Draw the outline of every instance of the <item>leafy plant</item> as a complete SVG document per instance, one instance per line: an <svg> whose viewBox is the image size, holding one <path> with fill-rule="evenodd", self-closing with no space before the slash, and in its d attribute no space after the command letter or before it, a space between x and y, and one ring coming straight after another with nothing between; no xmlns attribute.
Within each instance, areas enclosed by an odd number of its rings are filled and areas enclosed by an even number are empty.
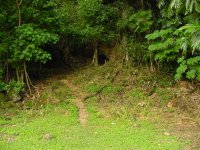
<svg viewBox="0 0 200 150"><path fill-rule="evenodd" d="M40 1L36 0L30 1L22 1L18 0L13 2L1 2L0 11L1 9L0 18L0 22L1 26L0 31L0 65L7 69L3 71L5 71L6 77L6 81L7 83L17 78L17 82L25 82L30 92L30 84L31 86L29 75L28 77L27 64L28 62L32 63L34 62L45 63L51 59L51 55L44 48L49 44L55 44L59 39L58 33L61 29L62 24L60 21L63 15L57 12L58 8L57 0L52 0L48 1L44 0ZM11 78L10 78L9 74L15 70L17 74Z"/></svg>
<svg viewBox="0 0 200 150"><path fill-rule="evenodd" d="M13 38L12 43L9 47L9 49L12 53L11 59L16 62L26 61L26 62L30 61L39 62L37 61L44 63L51 58L50 54L49 54L42 49L42 47L46 44L51 43L55 43L58 41L58 37L57 35L53 33L49 33L48 31L44 29L40 29L36 26L32 24L25 24L16 29L14 36L14 40Z"/></svg>
<svg viewBox="0 0 200 150"><path fill-rule="evenodd" d="M146 35L146 38L150 41L155 41L151 43L148 48L150 52L153 52L155 54L154 59L160 61L174 61L177 57L179 55L179 51L181 40L182 39L177 38L177 37L174 33L172 29L165 29L158 31L160 30L155 31L151 34Z"/></svg>
<svg viewBox="0 0 200 150"><path fill-rule="evenodd" d="M13 91L17 94L18 94L22 91L24 90L24 83L23 82L11 80L5 87L6 87L6 91L9 92Z"/></svg>
<svg viewBox="0 0 200 150"><path fill-rule="evenodd" d="M1 82L3 75L3 69L0 65L0 92L1 92L5 90L5 84L2 80Z"/></svg>
<svg viewBox="0 0 200 150"><path fill-rule="evenodd" d="M176 14L176 18L179 18L180 15L185 15L185 18L181 20L179 24L163 25L163 29L155 31L151 34L145 36L151 42L149 48L148 48L150 52L153 52L156 61L165 62L169 62L178 63L176 69L175 80L179 80L183 77L190 79L195 79L199 80L199 61L200 39L200 29L199 20L197 17L199 13L198 12L199 3L195 0L182 1L178 0L173 0L169 3L160 0L160 8L164 10L162 14L164 18L169 19L173 18L173 15L166 14L166 8L162 8L165 6L168 6L168 10L172 14ZM195 17L196 15L196 19L193 21L187 17ZM194 9L197 12L193 12Z"/></svg>
<svg viewBox="0 0 200 150"><path fill-rule="evenodd" d="M149 30L153 23L152 18L152 11L148 10L139 10L139 11L135 13L132 9L133 8L125 8L128 10L124 10L124 13L122 18L118 21L117 25L120 31L120 32L124 33L122 35L122 42L121 40L122 46L122 51L126 53L126 57L130 57L133 62L137 62L139 64L145 62L146 59L148 54L146 53L145 49L147 48L146 45L145 40L142 35L143 34Z"/></svg>

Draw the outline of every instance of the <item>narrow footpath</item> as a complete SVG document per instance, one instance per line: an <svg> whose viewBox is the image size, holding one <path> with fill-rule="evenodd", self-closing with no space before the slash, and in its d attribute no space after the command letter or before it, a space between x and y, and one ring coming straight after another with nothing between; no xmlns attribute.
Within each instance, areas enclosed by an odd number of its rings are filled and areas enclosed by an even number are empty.
<svg viewBox="0 0 200 150"><path fill-rule="evenodd" d="M76 105L79 110L79 121L81 125L86 125L88 120L88 113L85 106L84 102L83 102L85 97L86 97L87 94L82 92L79 87L75 86L72 82L73 81L71 76L67 76L67 80L63 80L63 81L68 87L68 89L69 87L71 91L73 96L75 97L75 101Z"/></svg>

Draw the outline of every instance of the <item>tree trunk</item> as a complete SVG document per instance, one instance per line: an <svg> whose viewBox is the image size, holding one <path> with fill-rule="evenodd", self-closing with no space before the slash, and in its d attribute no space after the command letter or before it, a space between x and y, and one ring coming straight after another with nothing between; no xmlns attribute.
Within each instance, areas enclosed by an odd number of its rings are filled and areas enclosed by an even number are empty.
<svg viewBox="0 0 200 150"><path fill-rule="evenodd" d="M21 25L21 11L20 7L22 3L22 0L16 0L16 3L18 11L18 27L22 26ZM18 68L17 66L16 71L17 80L20 81L19 73L19 66ZM21 80L23 83L24 76L23 78L23 73L20 74L21 76Z"/></svg>
<svg viewBox="0 0 200 150"><path fill-rule="evenodd" d="M32 86L33 86L30 79L27 71L26 63L24 60L23 65L23 71L21 73L21 82L24 82L24 77L25 79L25 81L27 86L30 93L31 94L32 94L31 87ZM20 27L22 23L21 8L20 8L22 4L22 0L16 0L17 7L18 11L18 27ZM19 68L17 68L16 71L16 73L18 81L20 81L19 78Z"/></svg>
<svg viewBox="0 0 200 150"><path fill-rule="evenodd" d="M93 58L92 65L97 66L98 66L98 42L95 42L95 46Z"/></svg>
<svg viewBox="0 0 200 150"><path fill-rule="evenodd" d="M16 0L16 2L18 10L18 26L21 26L21 11L20 7L22 3L22 0Z"/></svg>
<svg viewBox="0 0 200 150"><path fill-rule="evenodd" d="M29 76L27 72L26 65L25 61L24 64L24 72L25 76L26 84L30 93L32 94L31 89L30 81L29 80Z"/></svg>
<svg viewBox="0 0 200 150"><path fill-rule="evenodd" d="M127 61L128 63L129 59L129 53L127 48L128 42L128 36L126 32L126 31L127 30L123 31L122 38L122 46L124 54L124 58L126 62ZM122 18L127 20L128 18L128 10L127 5L125 5L122 13Z"/></svg>
<svg viewBox="0 0 200 150"><path fill-rule="evenodd" d="M144 0L141 0L141 8L144 9Z"/></svg>
<svg viewBox="0 0 200 150"><path fill-rule="evenodd" d="M122 50L124 54L123 53L124 57L123 59L128 62L129 60L129 53L127 48L128 44L128 37L126 33L123 33L122 38Z"/></svg>

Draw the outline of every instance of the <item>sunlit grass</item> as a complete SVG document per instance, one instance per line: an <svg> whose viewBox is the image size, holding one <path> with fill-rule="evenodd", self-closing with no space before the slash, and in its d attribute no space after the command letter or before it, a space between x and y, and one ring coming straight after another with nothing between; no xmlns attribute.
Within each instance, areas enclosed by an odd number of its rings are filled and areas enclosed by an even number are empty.
<svg viewBox="0 0 200 150"><path fill-rule="evenodd" d="M32 110L19 112L9 120L5 120L2 116L0 123L1 128L0 131L1 138L0 139L0 148L4 150L41 150L45 149L49 150L53 150L70 149L74 150L78 149L93 150L107 150L105 149L114 150L118 149L121 150L131 149L138 150L153 150L157 149L164 150L180 150L185 143L172 136L167 136L163 134L162 129L159 132L152 124L147 121L132 121L124 119L105 119L101 114L95 107L88 105L89 116L89 121L87 126L81 126L78 122L78 110L73 104L69 104L65 105L63 104L59 106L48 105L50 106L42 108L41 109L31 113Z"/></svg>
<svg viewBox="0 0 200 150"><path fill-rule="evenodd" d="M78 119L78 110L74 102L73 95L68 87L59 81L52 81L47 87L45 91L41 93L40 97L33 101L26 101L22 108L18 108L10 106L5 109L1 109L0 114L0 150L77 150L181 150L188 142L171 135L165 135L163 128L157 129L155 125L146 120L135 119L131 119L127 109L123 104L116 106L112 106L112 103L108 103L108 109L114 107L116 112L112 112L110 117L106 118L101 112L96 98L94 97L84 102L88 111L89 116L87 125L80 125ZM123 89L119 86L108 86L101 92L109 96L115 93L120 93ZM132 90L130 95L131 99L145 99L145 95L140 91L136 90ZM86 88L88 93L95 92L98 88L92 84ZM137 106L141 110L141 106ZM119 113L119 115L111 115Z"/></svg>

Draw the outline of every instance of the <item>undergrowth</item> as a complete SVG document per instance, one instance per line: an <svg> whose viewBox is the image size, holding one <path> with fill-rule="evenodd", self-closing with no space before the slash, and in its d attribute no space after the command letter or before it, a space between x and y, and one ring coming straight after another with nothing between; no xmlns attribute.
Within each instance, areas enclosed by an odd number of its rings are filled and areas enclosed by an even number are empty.
<svg viewBox="0 0 200 150"><path fill-rule="evenodd" d="M89 150L108 149L112 150L119 149L123 150L128 149L152 150L157 149L163 150L168 149L177 150L182 149L187 144L191 144L190 140L184 140L171 134L164 120L165 113L174 115L175 109L167 107L168 102L176 96L170 89L171 80L162 79L162 75L152 76L145 71L140 73L138 68L129 69L126 67L122 68L111 62L109 62L103 66L88 68L79 71L73 79L73 83L78 86L82 93L93 94L99 91L103 87L102 91L96 95L84 101L89 115L87 126L81 126L79 122L78 113L78 109L75 103L74 93L67 87L65 76L59 78L51 79L44 82L46 88L42 88L39 95L34 100L30 99L21 104L16 104L15 106L11 103L7 103L7 107L0 107L0 138L0 147L6 150L28 149L32 150L37 149L47 149L51 150L58 149L69 149L76 150L81 149ZM117 75L115 73L119 71Z"/></svg>

